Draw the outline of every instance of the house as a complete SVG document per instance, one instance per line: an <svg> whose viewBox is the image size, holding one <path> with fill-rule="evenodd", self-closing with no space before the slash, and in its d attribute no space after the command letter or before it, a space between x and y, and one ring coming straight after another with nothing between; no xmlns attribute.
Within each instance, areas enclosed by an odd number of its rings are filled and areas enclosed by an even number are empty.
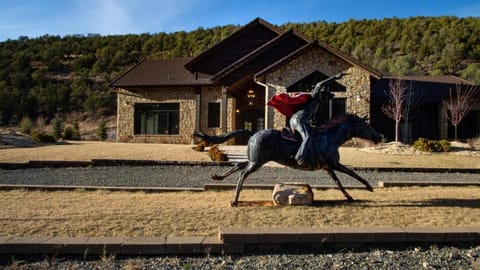
<svg viewBox="0 0 480 270"><path fill-rule="evenodd" d="M155 59L145 59L115 79L111 83L118 95L117 140L125 142L144 142L189 144L193 142L192 133L197 130L213 136L237 129L248 129L252 131L269 128L280 129L286 125L288 119L266 104L273 95L280 93L288 93L309 92L315 83L340 72L349 74L336 82L331 86L336 96L322 112L330 116L342 112L352 112L364 117L370 117L372 125L380 127L382 132L388 133L389 128L393 129L393 121L384 119L379 109L383 100L383 88L391 78L385 78L377 71L340 52L321 41L309 39L293 30L283 31L258 17L217 44L194 58ZM421 134L427 137L445 135L444 131ZM435 113L435 121L442 121L437 111L427 115L432 118ZM244 144L248 138L237 138L233 143ZM475 122L478 137L478 110ZM433 128L440 129L445 127L439 124ZM459 79L453 76L452 83ZM425 121L420 116L417 120ZM436 91L428 91L434 95Z"/></svg>

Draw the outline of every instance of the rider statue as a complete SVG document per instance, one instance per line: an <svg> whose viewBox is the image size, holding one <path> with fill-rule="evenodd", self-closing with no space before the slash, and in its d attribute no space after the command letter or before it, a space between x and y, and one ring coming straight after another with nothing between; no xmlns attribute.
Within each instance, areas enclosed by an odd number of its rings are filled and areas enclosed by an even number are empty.
<svg viewBox="0 0 480 270"><path fill-rule="evenodd" d="M334 96L330 91L330 86L333 81L343 78L344 73L339 73L337 74L317 83L310 95L303 95L303 104L290 113L286 113L278 110L287 116L291 116L289 123L291 130L299 133L302 139L302 142L296 155L295 158L299 166L304 166L313 167L316 155L313 149L310 135L312 131L312 126L315 126L319 124L328 117L318 115L319 108L329 102ZM278 109L274 101L279 97L275 97L268 104L273 106ZM325 119L320 119L317 117L322 117ZM281 97L285 98L285 94Z"/></svg>

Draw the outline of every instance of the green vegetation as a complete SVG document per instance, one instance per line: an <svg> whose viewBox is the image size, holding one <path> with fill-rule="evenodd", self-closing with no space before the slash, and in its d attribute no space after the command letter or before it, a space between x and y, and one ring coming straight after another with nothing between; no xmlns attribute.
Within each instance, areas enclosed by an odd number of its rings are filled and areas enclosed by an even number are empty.
<svg viewBox="0 0 480 270"><path fill-rule="evenodd" d="M222 40L241 26L230 25L206 29L202 28L189 32L184 32L110 36L88 35L71 35L63 37L47 35L35 38L22 37L0 43L0 125L17 125L25 115L33 120L41 118L47 125L55 116L64 119L70 114L96 118L115 113L115 92L107 86L111 80L143 58L161 58L195 56ZM278 26L284 30L293 28L313 39L319 39L385 74L401 75L412 74L424 75L443 74L454 74L480 84L480 18L432 17L414 17L406 19L363 20L359 21L351 20L340 24L321 21L303 24L287 24Z"/></svg>
<svg viewBox="0 0 480 270"><path fill-rule="evenodd" d="M440 141L435 140L431 140L424 138L419 137L415 142L414 141L413 147L418 150L420 151L427 152L448 152L450 149L450 142L446 140L438 140Z"/></svg>
<svg viewBox="0 0 480 270"><path fill-rule="evenodd" d="M102 141L105 141L107 138L108 137L107 132L106 123L103 121L101 121L98 126L97 129L97 138Z"/></svg>

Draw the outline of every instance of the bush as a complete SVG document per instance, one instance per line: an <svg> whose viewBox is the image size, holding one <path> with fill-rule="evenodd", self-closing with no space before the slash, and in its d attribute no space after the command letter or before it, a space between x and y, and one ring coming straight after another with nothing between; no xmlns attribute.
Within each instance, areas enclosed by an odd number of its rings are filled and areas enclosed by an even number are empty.
<svg viewBox="0 0 480 270"><path fill-rule="evenodd" d="M19 127L20 131L25 134L31 134L32 131L34 126L33 123L29 117L25 116L24 116L21 121Z"/></svg>
<svg viewBox="0 0 480 270"><path fill-rule="evenodd" d="M60 121L56 118L54 118L52 124L52 134L55 139L58 139L62 137L61 132L62 128L61 127L62 125Z"/></svg>
<svg viewBox="0 0 480 270"><path fill-rule="evenodd" d="M446 152L450 151L450 147L451 145L449 141L444 139L438 141L442 150L442 152Z"/></svg>
<svg viewBox="0 0 480 270"><path fill-rule="evenodd" d="M80 132L80 128L78 122L75 122L73 125L73 138L71 139L76 140L80 140L81 138Z"/></svg>
<svg viewBox="0 0 480 270"><path fill-rule="evenodd" d="M431 140L424 138L419 137L415 142L414 141L413 147L418 150L420 151L427 152L448 152L450 149L450 142L446 140L441 140L439 141L435 140Z"/></svg>
<svg viewBox="0 0 480 270"><path fill-rule="evenodd" d="M107 130L106 125L104 121L101 121L97 128L97 138L102 141L105 141L107 138Z"/></svg>
<svg viewBox="0 0 480 270"><path fill-rule="evenodd" d="M199 152L203 152L205 149L206 143L203 141L201 141L201 142L197 144L195 150Z"/></svg>
<svg viewBox="0 0 480 270"><path fill-rule="evenodd" d="M54 136L43 133L40 133L36 131L33 131L31 134L33 140L37 142L44 143L56 143L56 138L55 140Z"/></svg>
<svg viewBox="0 0 480 270"><path fill-rule="evenodd" d="M224 152L219 149L217 145L215 145L211 147L208 152L210 158L214 161L228 161L228 157L227 156Z"/></svg>
<svg viewBox="0 0 480 270"><path fill-rule="evenodd" d="M73 127L69 125L65 127L63 134L63 138L67 140L72 140L74 132Z"/></svg>
<svg viewBox="0 0 480 270"><path fill-rule="evenodd" d="M63 138L67 140L80 140L80 135L78 129L78 123L72 127L71 125L66 125L63 134Z"/></svg>

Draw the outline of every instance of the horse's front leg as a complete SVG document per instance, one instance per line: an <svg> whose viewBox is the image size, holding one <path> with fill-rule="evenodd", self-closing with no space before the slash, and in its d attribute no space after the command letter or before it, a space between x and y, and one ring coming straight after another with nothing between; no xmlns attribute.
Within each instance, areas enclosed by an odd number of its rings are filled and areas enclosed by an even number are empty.
<svg viewBox="0 0 480 270"><path fill-rule="evenodd" d="M257 163L253 162L248 162L248 164L243 170L240 174L234 195L234 199L230 203L232 207L234 206L238 206L238 201L241 189L242 189L243 183L246 177L250 174L255 171L260 167L262 166Z"/></svg>
<svg viewBox="0 0 480 270"><path fill-rule="evenodd" d="M215 174L211 176L212 179L218 181L220 181L227 177L233 173L242 169L248 164L248 160L244 162L236 163L235 165L226 172L223 174L219 175Z"/></svg>
<svg viewBox="0 0 480 270"><path fill-rule="evenodd" d="M334 180L337 184L339 188L344 195L350 203L354 201L353 196L352 198L344 188L334 171L330 168L328 168L326 169L328 173Z"/></svg>
<svg viewBox="0 0 480 270"><path fill-rule="evenodd" d="M239 177L236 188L234 193L234 197L232 201L230 203L231 207L239 206L238 205L238 201L240 193L243 183L243 182L245 178L243 172L242 172Z"/></svg>
<svg viewBox="0 0 480 270"><path fill-rule="evenodd" d="M337 170L350 176L356 179L365 185L367 189L368 190L372 192L373 192L373 188L368 181L364 179L352 170L345 166L339 163L337 163L336 167L335 165L335 170Z"/></svg>

